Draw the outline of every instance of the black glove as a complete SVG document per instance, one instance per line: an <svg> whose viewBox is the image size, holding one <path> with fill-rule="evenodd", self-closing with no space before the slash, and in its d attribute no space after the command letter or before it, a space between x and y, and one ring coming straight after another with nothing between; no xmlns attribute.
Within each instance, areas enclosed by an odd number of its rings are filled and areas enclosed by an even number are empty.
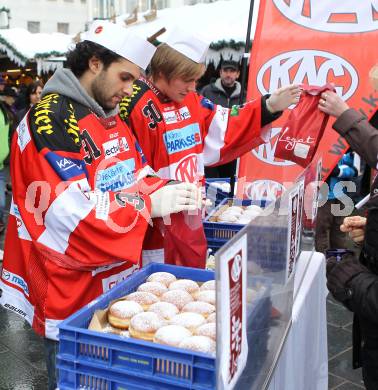
<svg viewBox="0 0 378 390"><path fill-rule="evenodd" d="M341 260L337 261L336 257L330 257L327 261L326 269L327 275L327 288L336 300L344 304L348 307L347 302L352 297L353 293L352 289L348 285L353 278L363 272L369 272L369 270L358 261L355 259L354 255L348 253L343 256Z"/></svg>

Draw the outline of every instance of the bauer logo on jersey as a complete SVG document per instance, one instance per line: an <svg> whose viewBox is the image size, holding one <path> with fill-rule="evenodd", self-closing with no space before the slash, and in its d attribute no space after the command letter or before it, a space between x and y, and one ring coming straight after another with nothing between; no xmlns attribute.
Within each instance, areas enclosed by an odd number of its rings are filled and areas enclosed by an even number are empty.
<svg viewBox="0 0 378 390"><path fill-rule="evenodd" d="M96 188L102 191L118 191L127 188L131 187L135 182L135 162L134 158L132 158L127 160L120 162L114 165L109 168L99 171L97 175L96 182Z"/></svg>
<svg viewBox="0 0 378 390"><path fill-rule="evenodd" d="M201 144L201 136L199 126L196 122L181 129L169 131L164 134L164 141L167 151L169 155L186 150L190 149L196 145Z"/></svg>
<svg viewBox="0 0 378 390"><path fill-rule="evenodd" d="M63 156L53 152L48 152L45 156L47 160L62 180L68 180L85 174L85 166L83 161Z"/></svg>
<svg viewBox="0 0 378 390"><path fill-rule="evenodd" d="M120 153L129 150L129 146L125 137L120 137L116 139L113 139L102 144L105 158L106 159L117 156Z"/></svg>

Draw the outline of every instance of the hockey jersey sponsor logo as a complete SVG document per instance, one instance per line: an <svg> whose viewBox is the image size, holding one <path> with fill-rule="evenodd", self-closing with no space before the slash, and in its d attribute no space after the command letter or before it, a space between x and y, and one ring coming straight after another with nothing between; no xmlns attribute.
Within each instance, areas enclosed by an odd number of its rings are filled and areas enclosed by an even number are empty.
<svg viewBox="0 0 378 390"><path fill-rule="evenodd" d="M197 154L190 154L190 155L183 158L178 164L176 168L175 176L176 180L179 180L185 182L193 182L197 180L199 175L198 168Z"/></svg>
<svg viewBox="0 0 378 390"><path fill-rule="evenodd" d="M56 172L62 180L69 180L76 177L83 175L85 173L84 168L84 163L80 160L70 158L59 155L53 152L48 152L45 157Z"/></svg>
<svg viewBox="0 0 378 390"><path fill-rule="evenodd" d="M26 115L20 123L17 129L18 137L17 142L19 147L21 151L22 152L30 141L31 137L29 129L27 125Z"/></svg>
<svg viewBox="0 0 378 390"><path fill-rule="evenodd" d="M136 159L133 158L120 162L109 168L99 171L96 178L96 188L102 191L118 191L127 188L131 187L136 182L135 175L135 160Z"/></svg>
<svg viewBox="0 0 378 390"><path fill-rule="evenodd" d="M125 137L119 137L119 138L108 141L103 144L103 149L105 157L105 159L108 159L112 157L116 156L120 153L129 150L129 146Z"/></svg>
<svg viewBox="0 0 378 390"><path fill-rule="evenodd" d="M10 212L16 219L17 226L18 236L20 239L31 240L30 234L27 230L25 225L22 219L17 205L16 205L12 202L10 210Z"/></svg>
<svg viewBox="0 0 378 390"><path fill-rule="evenodd" d="M201 144L202 140L198 123L194 123L187 126L181 129L173 130L167 132L163 135L166 148L169 155L186 150L190 149L196 145Z"/></svg>
<svg viewBox="0 0 378 390"><path fill-rule="evenodd" d="M29 296L29 289L27 284L24 279L20 276L9 271L3 268L2 273L2 279L8 282L9 283L14 285L22 289L26 296Z"/></svg>
<svg viewBox="0 0 378 390"><path fill-rule="evenodd" d="M133 273L139 269L139 265L132 265L131 267L115 275L113 275L109 277L102 280L103 291L104 293L106 292L115 286L115 285L124 280L128 277Z"/></svg>
<svg viewBox="0 0 378 390"><path fill-rule="evenodd" d="M187 107L183 107L178 110L168 111L163 113L164 120L166 124L173 124L190 118L191 116L189 111Z"/></svg>

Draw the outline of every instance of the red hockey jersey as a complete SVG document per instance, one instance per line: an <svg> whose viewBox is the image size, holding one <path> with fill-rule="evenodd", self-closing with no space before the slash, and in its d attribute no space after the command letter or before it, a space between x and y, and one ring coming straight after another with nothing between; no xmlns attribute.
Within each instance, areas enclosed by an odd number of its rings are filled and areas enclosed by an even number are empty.
<svg viewBox="0 0 378 390"><path fill-rule="evenodd" d="M19 125L12 146L11 169L13 196L5 245L5 251L0 283L0 303L5 307L23 316L39 334L53 339L57 338L57 324L62 320L124 279L139 267L142 244L149 221L150 201L148 194L160 187L165 182L153 175L137 142L127 126L119 117L99 118L83 105L59 94L47 94L36 106L32 108Z"/></svg>
<svg viewBox="0 0 378 390"><path fill-rule="evenodd" d="M221 165L231 161L249 151L260 144L267 142L270 137L270 128L261 126L261 99L253 100L242 106L235 106L231 109L225 108L215 104L206 98L195 93L189 93L180 104L167 99L149 80L141 79L134 84L134 90L131 97L125 97L120 105L120 115L122 119L128 122L139 142L148 162L161 178L192 182L198 182L203 179L204 171L204 166ZM146 236L144 249L155 250L148 252L144 250L144 258L156 260L162 257L163 252L156 249L163 247L161 234L155 229ZM277 117L273 115L268 122Z"/></svg>

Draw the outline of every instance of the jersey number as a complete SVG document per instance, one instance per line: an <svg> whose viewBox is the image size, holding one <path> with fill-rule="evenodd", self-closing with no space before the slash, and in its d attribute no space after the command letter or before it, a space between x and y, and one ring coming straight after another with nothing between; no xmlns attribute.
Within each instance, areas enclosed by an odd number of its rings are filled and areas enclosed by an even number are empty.
<svg viewBox="0 0 378 390"><path fill-rule="evenodd" d="M100 150L95 143L90 135L87 130L84 130L81 134L82 143L83 145L83 149L85 150L86 154L84 157L84 161L89 165L92 163L93 159L97 159L101 155L101 151Z"/></svg>
<svg viewBox="0 0 378 390"><path fill-rule="evenodd" d="M148 125L150 129L154 129L156 128L158 123L162 121L162 116L155 106L152 100L148 100L147 104L143 107L143 112L144 116L150 119L150 121Z"/></svg>

